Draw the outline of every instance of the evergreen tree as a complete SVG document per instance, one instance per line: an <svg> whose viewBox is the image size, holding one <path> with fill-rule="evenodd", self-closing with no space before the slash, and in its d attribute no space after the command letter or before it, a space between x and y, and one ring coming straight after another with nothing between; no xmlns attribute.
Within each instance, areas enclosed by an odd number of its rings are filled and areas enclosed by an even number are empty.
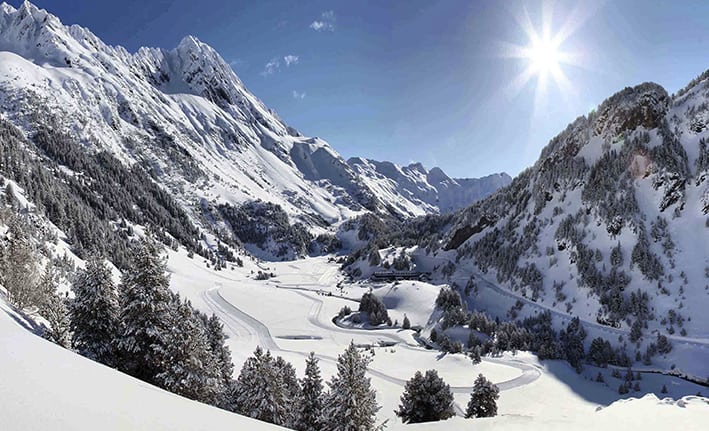
<svg viewBox="0 0 709 431"><path fill-rule="evenodd" d="M469 356L473 364L479 364L482 360L482 346L480 345L476 345L476 346L472 348L469 354Z"/></svg>
<svg viewBox="0 0 709 431"><path fill-rule="evenodd" d="M492 417L497 415L497 409L496 400L499 399L499 388L481 374L477 378L474 383L474 386L470 401L467 406L465 417L467 418L476 417Z"/></svg>
<svg viewBox="0 0 709 431"><path fill-rule="evenodd" d="M56 293L57 285L57 275L55 267L50 263L48 263L36 289L37 295L39 313L48 321L49 327L44 330L44 337L49 340L65 348L71 348L71 335L69 317L65 299Z"/></svg>
<svg viewBox="0 0 709 431"><path fill-rule="evenodd" d="M203 321L209 346L217 367L220 371L221 383L224 389L224 394L226 394L233 381L233 375L234 367L229 347L225 345L226 336L223 331L223 325L217 316L213 314L209 319L204 314L199 314ZM230 400L226 396L217 402L218 407L227 408Z"/></svg>
<svg viewBox="0 0 709 431"><path fill-rule="evenodd" d="M346 350L339 356L337 365L338 373L328 383L329 389L324 398L324 416L323 431L358 431L375 429L375 415L380 408L376 402L376 394L370 385L370 378L366 377L367 367L371 359L362 355L352 342Z"/></svg>
<svg viewBox="0 0 709 431"><path fill-rule="evenodd" d="M318 364L318 360L312 351L306 360L305 378L301 380L302 396L299 401L300 405L298 406L299 414L295 429L301 431L306 431L321 430L323 423L322 411L323 407L323 384Z"/></svg>
<svg viewBox="0 0 709 431"><path fill-rule="evenodd" d="M237 413L270 423L287 426L292 420L291 400L287 396L287 392L282 375L279 371L270 352L263 353L262 348L258 347L253 355L245 362L236 383L234 398L235 409Z"/></svg>
<svg viewBox="0 0 709 431"><path fill-rule="evenodd" d="M455 415L453 407L453 395L448 384L445 383L438 375L436 370L427 370L424 377L418 370L412 379L407 382L402 396L398 411L394 412L401 418L403 423L416 423L438 421L447 419Z"/></svg>
<svg viewBox="0 0 709 431"><path fill-rule="evenodd" d="M118 298L112 279L110 270L101 258L93 257L87 263L85 269L79 272L72 287L75 297L70 303L71 328L73 332L74 348L81 354L91 359L110 366L116 365L115 343L119 330L118 320L119 316Z"/></svg>
<svg viewBox="0 0 709 431"><path fill-rule="evenodd" d="M581 362L585 356L584 344L583 342L586 337L586 333L583 327L580 323L580 319L576 317L567 325L566 329L562 330L559 335L560 343L567 360L575 369L579 373L582 367Z"/></svg>
<svg viewBox="0 0 709 431"><path fill-rule="evenodd" d="M283 389L286 405L287 414L285 422L282 425L293 428L297 422L300 414L296 407L299 401L302 397L302 393L300 385L296 375L295 369L292 364L285 361L280 355L274 362L274 367L277 374L277 380L281 382L280 385Z"/></svg>
<svg viewBox="0 0 709 431"><path fill-rule="evenodd" d="M369 262L370 266L377 266L381 264L381 258L379 252L379 250L375 248L375 249L370 252L369 257Z"/></svg>
<svg viewBox="0 0 709 431"><path fill-rule="evenodd" d="M0 275L2 283L8 293L8 300L20 308L38 304L35 296L38 279L37 264L32 245L24 226L16 217L12 217L9 223L7 244L2 251L2 255Z"/></svg>
<svg viewBox="0 0 709 431"><path fill-rule="evenodd" d="M410 329L411 327L410 321L407 316L405 313L402 325L402 329Z"/></svg>
<svg viewBox="0 0 709 431"><path fill-rule="evenodd" d="M158 385L167 390L194 400L214 405L220 401L225 388L220 369L213 355L205 332L201 322L197 320L189 303L181 301L178 295L173 295L171 306L174 311L170 318L171 329L165 338L164 356L165 360L164 369L154 377Z"/></svg>
<svg viewBox="0 0 709 431"><path fill-rule="evenodd" d="M367 315L370 324L376 326L386 322L389 318L386 307L382 301L370 291L364 294L360 300L359 311Z"/></svg>
<svg viewBox="0 0 709 431"><path fill-rule="evenodd" d="M117 345L120 357L120 370L149 383L156 383L155 376L165 370L169 337L173 320L171 313L171 296L165 261L160 257L158 245L150 239L146 239L135 249L132 258L133 264L123 274L119 297L121 306L120 319L122 331Z"/></svg>

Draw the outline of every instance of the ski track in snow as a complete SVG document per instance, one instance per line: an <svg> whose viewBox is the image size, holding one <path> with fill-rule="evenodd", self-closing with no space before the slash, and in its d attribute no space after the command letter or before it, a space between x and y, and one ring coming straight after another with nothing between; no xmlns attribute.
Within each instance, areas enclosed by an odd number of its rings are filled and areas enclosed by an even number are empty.
<svg viewBox="0 0 709 431"><path fill-rule="evenodd" d="M244 312L224 298L219 291L222 287L216 286L202 292L201 296L213 312L218 315L229 329L239 336L247 336L257 340L260 346L274 352L287 352L307 356L307 353L294 350L284 349L279 346L271 334L267 326L260 321ZM519 360L498 358L483 358L483 361L515 368L523 372L520 376L496 384L501 392L527 385L541 377L541 372L539 368ZM280 288L291 289L296 293L312 301L314 305L308 310L307 320L314 325L327 331L352 334L357 333L361 334L364 330L350 330L338 327L330 322L325 322L319 318L324 301L307 294L297 287L280 286ZM372 376L397 385L404 387L407 381L369 367L367 372ZM396 342L397 347L402 347L406 349L417 349L407 343L405 339L391 334L376 334L376 337L386 338ZM452 393L472 393L473 386L451 386ZM337 358L331 356L318 354L318 358L325 361L336 363ZM459 416L464 416L464 410L456 403L454 407Z"/></svg>

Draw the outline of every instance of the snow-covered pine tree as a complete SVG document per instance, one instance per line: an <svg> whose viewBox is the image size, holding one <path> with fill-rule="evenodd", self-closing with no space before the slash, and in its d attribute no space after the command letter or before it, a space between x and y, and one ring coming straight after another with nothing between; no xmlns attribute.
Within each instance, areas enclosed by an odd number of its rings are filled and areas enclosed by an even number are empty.
<svg viewBox="0 0 709 431"><path fill-rule="evenodd" d="M258 392L256 388L259 383L259 373L263 367L264 355L263 349L258 345L252 356L246 359L240 371L239 375L233 388L232 399L232 409L234 412L249 416L251 411L255 409L255 402L252 396Z"/></svg>
<svg viewBox="0 0 709 431"><path fill-rule="evenodd" d="M286 395L286 390L282 376L277 370L274 359L268 351L264 354L261 348L257 347L253 357L248 358L244 364L237 380L234 397L234 406L237 413L277 425L288 425L291 420L291 402Z"/></svg>
<svg viewBox="0 0 709 431"><path fill-rule="evenodd" d="M282 357L278 356L274 362L274 367L277 374L277 379L281 381L287 405L288 417L284 425L290 428L294 427L298 420L299 413L297 409L297 405L302 397L302 393L300 384L296 375L295 369L292 364L284 360Z"/></svg>
<svg viewBox="0 0 709 431"><path fill-rule="evenodd" d="M376 326L386 322L389 318L386 305L370 291L362 295L359 307L359 312L367 315L370 324Z"/></svg>
<svg viewBox="0 0 709 431"><path fill-rule="evenodd" d="M297 431L308 431L319 430L322 428L323 388L323 383L317 359L312 351L306 360L305 376L301 381L302 394L298 408L299 413L295 428Z"/></svg>
<svg viewBox="0 0 709 431"><path fill-rule="evenodd" d="M17 217L13 216L8 224L7 242L2 252L0 275L3 286L7 289L9 301L20 308L36 304L35 295L38 278L37 261L30 240L23 224Z"/></svg>
<svg viewBox="0 0 709 431"><path fill-rule="evenodd" d="M585 357L584 343L583 342L586 337L586 333L577 316L567 325L566 329L562 329L559 334L560 344L567 361L573 366L578 373L580 373L582 366L581 362Z"/></svg>
<svg viewBox="0 0 709 431"><path fill-rule="evenodd" d="M337 365L338 373L328 382L329 390L324 396L323 419L323 431L361 431L375 429L375 415L380 408L376 401L376 393L371 387L370 378L366 377L367 367L371 359L361 354L352 341L347 349L339 356Z"/></svg>
<svg viewBox="0 0 709 431"><path fill-rule="evenodd" d="M216 405L222 398L225 388L220 370L211 350L207 336L201 323L195 315L189 302L182 302L177 294L172 297L172 307L174 311L171 317L171 330L168 335L165 349L165 369L154 377L160 386L169 391L183 396L209 404Z"/></svg>
<svg viewBox="0 0 709 431"><path fill-rule="evenodd" d="M470 351L469 356L473 364L479 364L482 360L482 346L480 345L475 345Z"/></svg>
<svg viewBox="0 0 709 431"><path fill-rule="evenodd" d="M165 260L160 257L160 249L152 239L144 239L132 252L132 265L123 274L119 295L121 309L120 318L122 329L117 346L120 357L120 370L149 383L155 383L155 376L165 370L167 346L171 329L171 295Z"/></svg>
<svg viewBox="0 0 709 431"><path fill-rule="evenodd" d="M402 325L402 329L410 329L411 327L410 321L407 315L405 313Z"/></svg>
<svg viewBox="0 0 709 431"><path fill-rule="evenodd" d="M119 315L118 296L111 275L111 271L100 257L92 257L88 261L84 270L79 272L72 286L75 295L69 307L74 347L79 353L91 359L110 366L116 366L115 343L119 334L119 328L118 321Z"/></svg>
<svg viewBox="0 0 709 431"><path fill-rule="evenodd" d="M56 290L58 284L56 268L49 262L46 266L44 271L35 289L34 297L36 301L40 315L46 319L50 326L44 329L44 337L49 340L65 348L70 348L72 343L72 338L69 317L66 302L64 297L57 294Z"/></svg>
<svg viewBox="0 0 709 431"><path fill-rule="evenodd" d="M213 314L211 317L207 318L203 315L201 315L203 319L207 337L210 347L218 368L219 368L223 386L225 389L225 397L217 402L217 406L224 408L228 408L229 400L226 394L233 381L233 375L234 367L229 347L225 345L226 336L223 331L223 325L217 316Z"/></svg>
<svg viewBox="0 0 709 431"><path fill-rule="evenodd" d="M499 399L499 388L481 374L477 378L474 383L474 386L470 401L467 406L465 417L467 418L476 417L492 417L497 415L497 409L496 400Z"/></svg>
<svg viewBox="0 0 709 431"><path fill-rule="evenodd" d="M428 370L423 376L419 370L406 384L404 392L400 398L401 402L398 409L395 413L402 418L402 422L407 423L418 423L445 420L455 415L453 407L453 395L448 384L445 383L438 375L436 370Z"/></svg>

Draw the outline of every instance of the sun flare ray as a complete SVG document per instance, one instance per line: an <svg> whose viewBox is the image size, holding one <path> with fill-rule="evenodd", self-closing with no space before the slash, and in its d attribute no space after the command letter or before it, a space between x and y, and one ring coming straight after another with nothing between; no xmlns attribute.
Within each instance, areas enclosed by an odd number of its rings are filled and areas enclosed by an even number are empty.
<svg viewBox="0 0 709 431"><path fill-rule="evenodd" d="M539 17L538 25L536 25L526 7L521 8L517 13L513 14L515 21L526 37L526 44L502 43L501 56L507 58L522 60L527 64L507 87L506 92L512 96L516 96L527 86L533 83L534 87L534 96L535 112L539 112L541 106L545 105L550 88L553 84L559 90L563 99L570 100L576 90L565 71L566 66L579 67L585 67L583 53L569 51L564 48L565 43L584 23L593 13L593 8L583 7L579 4L574 8L566 19L555 29L554 24L554 13L552 2L543 2Z"/></svg>

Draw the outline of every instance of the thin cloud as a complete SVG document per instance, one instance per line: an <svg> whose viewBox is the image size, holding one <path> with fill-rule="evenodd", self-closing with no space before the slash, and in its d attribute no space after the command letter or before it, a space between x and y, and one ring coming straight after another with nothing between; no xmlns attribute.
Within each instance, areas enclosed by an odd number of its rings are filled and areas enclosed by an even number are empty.
<svg viewBox="0 0 709 431"><path fill-rule="evenodd" d="M335 15L334 11L330 10L321 13L320 19L312 22L308 27L318 32L323 31L329 31L334 32L335 28L336 15Z"/></svg>
<svg viewBox="0 0 709 431"><path fill-rule="evenodd" d="M298 64L299 62L299 56L293 55L287 55L283 57L283 59L287 67L288 67L293 64Z"/></svg>
<svg viewBox="0 0 709 431"><path fill-rule="evenodd" d="M264 70L260 74L265 77L271 75L280 69L280 62L278 58L273 58L264 66Z"/></svg>
<svg viewBox="0 0 709 431"><path fill-rule="evenodd" d="M306 93L304 92L299 92L295 90L293 90L292 93L293 98L299 100L301 100L305 98L306 97Z"/></svg>
<svg viewBox="0 0 709 431"><path fill-rule="evenodd" d="M230 61L229 64L233 69L238 68L245 68L248 64L246 61L238 58L237 58Z"/></svg>

